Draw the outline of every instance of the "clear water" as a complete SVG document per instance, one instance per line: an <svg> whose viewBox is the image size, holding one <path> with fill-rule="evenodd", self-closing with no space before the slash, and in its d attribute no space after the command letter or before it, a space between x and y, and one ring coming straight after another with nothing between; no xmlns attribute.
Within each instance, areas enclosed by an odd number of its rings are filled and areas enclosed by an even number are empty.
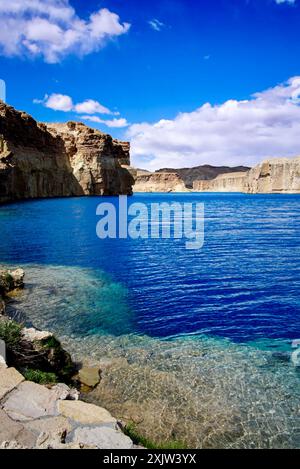
<svg viewBox="0 0 300 469"><path fill-rule="evenodd" d="M131 198L129 202L205 202L205 245L200 251L186 251L185 240L99 240L96 236L96 208L102 198L59 199L19 203L0 207L0 259L3 264L24 266L27 273L27 290L10 305L28 323L55 331L78 359L102 360L103 378L100 386L87 398L104 404L121 419L134 420L143 433L156 440L179 439L199 447L300 447L300 400L299 371L290 362L291 340L300 337L300 197L295 195L187 194L140 194ZM105 198L116 204L116 198Z"/></svg>

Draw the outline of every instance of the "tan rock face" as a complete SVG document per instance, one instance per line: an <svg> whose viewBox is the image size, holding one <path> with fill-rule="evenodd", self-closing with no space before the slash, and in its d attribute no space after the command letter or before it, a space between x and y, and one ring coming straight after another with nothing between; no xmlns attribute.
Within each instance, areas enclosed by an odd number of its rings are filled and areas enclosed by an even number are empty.
<svg viewBox="0 0 300 469"><path fill-rule="evenodd" d="M247 187L247 192L252 193L300 193L300 157L291 159L287 158L280 158L267 160L250 170L248 174Z"/></svg>
<svg viewBox="0 0 300 469"><path fill-rule="evenodd" d="M154 173L143 171L137 171L135 179L135 184L133 188L134 192L187 192L187 189L182 179L175 173L168 173L160 172Z"/></svg>
<svg viewBox="0 0 300 469"><path fill-rule="evenodd" d="M247 176L248 173L244 172L236 172L232 173L222 174L211 180L205 180L195 181L193 185L193 191L216 192L244 192L246 188Z"/></svg>
<svg viewBox="0 0 300 469"><path fill-rule="evenodd" d="M224 174L220 175L212 180L203 180L195 181L193 187L193 191L224 192L268 193L300 193L300 157L291 159L287 158L280 158L267 160L256 166L247 172Z"/></svg>
<svg viewBox="0 0 300 469"><path fill-rule="evenodd" d="M8 202L14 200L41 197L131 194L133 178L123 165L129 165L129 143L113 140L111 136L90 128L81 123L53 124L46 125L37 122L30 116L0 102L0 202Z"/></svg>

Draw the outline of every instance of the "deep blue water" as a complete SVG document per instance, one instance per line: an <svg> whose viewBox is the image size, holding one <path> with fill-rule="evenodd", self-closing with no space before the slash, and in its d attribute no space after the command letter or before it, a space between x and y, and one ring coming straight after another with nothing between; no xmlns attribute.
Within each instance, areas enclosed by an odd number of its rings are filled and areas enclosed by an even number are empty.
<svg viewBox="0 0 300 469"><path fill-rule="evenodd" d="M276 339L292 339L300 337L300 196L294 195L190 194L139 194L130 198L130 202L203 202L205 206L205 242L202 250L185 250L185 240L159 240L155 239L139 240L99 240L96 235L96 207L104 198L81 198L38 200L7 205L0 208L0 263L23 265L27 264L71 266L90 268L97 278L99 269L109 275L112 280L126 287L128 307L131 312L130 332L158 337L191 334L205 334L229 338L237 342L245 342L263 338ZM105 198L105 202L112 201L117 204L117 198ZM129 329L124 316L124 330ZM113 302L111 308L117 307Z"/></svg>

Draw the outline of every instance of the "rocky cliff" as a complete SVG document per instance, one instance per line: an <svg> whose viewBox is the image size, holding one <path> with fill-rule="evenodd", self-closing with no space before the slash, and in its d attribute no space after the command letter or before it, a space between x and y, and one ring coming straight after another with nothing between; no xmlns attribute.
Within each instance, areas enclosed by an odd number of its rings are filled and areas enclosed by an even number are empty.
<svg viewBox="0 0 300 469"><path fill-rule="evenodd" d="M300 193L300 157L291 159L289 158L281 158L266 160L249 171L247 179L247 192L252 193Z"/></svg>
<svg viewBox="0 0 300 469"><path fill-rule="evenodd" d="M201 165L196 167L175 169L171 168L161 169L155 172L176 173L182 179L184 183L187 188L192 189L194 181L203 180L210 180L215 179L218 175L222 175L226 173L246 172L250 169L249 167L241 166L234 167L222 166Z"/></svg>
<svg viewBox="0 0 300 469"><path fill-rule="evenodd" d="M245 192L247 187L247 179L248 173L242 172L232 172L234 173L219 174L215 179L209 180L201 180L193 182L193 190L201 192Z"/></svg>
<svg viewBox="0 0 300 469"><path fill-rule="evenodd" d="M130 161L129 153L130 149L129 143L115 140L109 135L88 127L81 123L71 122L64 124L47 124L39 123L26 113L18 111L0 101L0 203L20 199L71 196L132 194L133 178L126 168Z"/></svg>
<svg viewBox="0 0 300 469"><path fill-rule="evenodd" d="M224 174L220 175L212 180L201 180L193 182L193 191L220 192L235 192L258 193L300 193L300 157L291 159L289 158L279 158L267 160L256 166L247 172Z"/></svg>
<svg viewBox="0 0 300 469"><path fill-rule="evenodd" d="M141 171L137 170L135 175L135 179L134 192L185 192L188 190L185 185L183 181L178 174L174 173L158 172L153 173L145 171Z"/></svg>

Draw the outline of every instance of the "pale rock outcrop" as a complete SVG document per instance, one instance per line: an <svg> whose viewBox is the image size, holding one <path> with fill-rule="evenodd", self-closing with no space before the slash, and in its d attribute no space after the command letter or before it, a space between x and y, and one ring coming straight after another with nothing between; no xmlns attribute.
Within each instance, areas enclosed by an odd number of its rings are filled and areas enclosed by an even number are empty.
<svg viewBox="0 0 300 469"><path fill-rule="evenodd" d="M187 192L188 190L185 185L182 179L175 173L171 173L157 172L153 173L145 171L137 171L135 179L135 183L133 188L134 192Z"/></svg>
<svg viewBox="0 0 300 469"><path fill-rule="evenodd" d="M133 181L132 176L123 165L129 165L129 143L116 141L109 135L88 127L81 123L71 122L64 124L45 124L36 122L30 115L16 110L0 101L0 203L22 199L69 196L131 194Z"/></svg>
<svg viewBox="0 0 300 469"><path fill-rule="evenodd" d="M116 421L106 409L96 406L92 404L85 403L81 401L73 401L65 400L58 403L58 410L60 414L71 419L79 422L86 425L93 424L116 424Z"/></svg>
<svg viewBox="0 0 300 469"><path fill-rule="evenodd" d="M193 190L201 192L245 192L247 185L247 172L234 172L232 173L227 173L219 175L214 179L210 180L201 180L193 182Z"/></svg>
<svg viewBox="0 0 300 469"><path fill-rule="evenodd" d="M295 158L279 158L266 160L249 171L247 181L247 192L252 193L300 193L300 157Z"/></svg>
<svg viewBox="0 0 300 469"><path fill-rule="evenodd" d="M72 401L73 390L64 384L58 384L50 388L46 386L27 381L14 368L8 369L0 368L0 388L5 391L0 396L0 449L26 449L30 448L47 449L79 449L83 448L120 449L129 449L134 447L132 440L127 436L123 434L117 422L106 409L79 401Z"/></svg>
<svg viewBox="0 0 300 469"><path fill-rule="evenodd" d="M130 438L121 432L116 429L111 428L107 427L82 427L76 429L73 436L72 441L76 443L82 444L95 447L98 449L109 449L113 448L118 449L132 449L134 445Z"/></svg>
<svg viewBox="0 0 300 469"><path fill-rule="evenodd" d="M193 190L201 192L205 191L210 192L231 192L260 193L300 193L300 157L294 158L278 158L266 160L256 166L247 172L224 174L220 175L214 179L210 180L203 180L195 181L193 185Z"/></svg>

